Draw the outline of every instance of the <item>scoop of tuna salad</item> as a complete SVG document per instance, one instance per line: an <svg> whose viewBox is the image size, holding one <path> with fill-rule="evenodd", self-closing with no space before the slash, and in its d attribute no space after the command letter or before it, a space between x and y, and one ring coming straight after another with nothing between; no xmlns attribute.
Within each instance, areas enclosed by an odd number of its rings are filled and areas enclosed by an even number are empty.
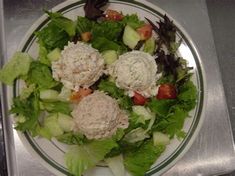
<svg viewBox="0 0 235 176"><path fill-rule="evenodd" d="M156 82L157 66L154 59L150 54L140 51L133 51L124 54L120 56L118 60L111 66L109 70L109 74L114 78L118 87L126 90L130 92L130 93L136 91L145 96L146 97L152 96L156 94Z"/></svg>
<svg viewBox="0 0 235 176"><path fill-rule="evenodd" d="M103 74L104 60L100 53L89 45L81 42L77 42L76 44L69 42L67 47L65 45L64 49L61 54L61 58L58 61L52 62L52 67L53 75L54 79L63 83L65 87L78 91L80 87L82 87L86 88L90 86L96 82L100 77Z"/></svg>
<svg viewBox="0 0 235 176"><path fill-rule="evenodd" d="M98 91L97 91L92 94L82 99L80 103L76 106L72 113L72 115L75 121L76 126L74 131L78 131L85 135L88 139L98 139L107 137L111 137L115 133L118 128L127 128L129 123L128 122L128 117L123 110L120 109L116 100L102 92Z"/></svg>

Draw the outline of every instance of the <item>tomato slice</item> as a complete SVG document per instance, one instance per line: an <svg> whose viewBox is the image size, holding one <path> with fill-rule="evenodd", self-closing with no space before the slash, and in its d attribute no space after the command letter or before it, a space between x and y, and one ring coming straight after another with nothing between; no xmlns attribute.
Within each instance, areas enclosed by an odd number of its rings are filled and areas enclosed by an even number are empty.
<svg viewBox="0 0 235 176"><path fill-rule="evenodd" d="M120 21L125 17L120 13L119 12L114 10L108 9L107 11L106 9L106 13L105 17L107 20Z"/></svg>
<svg viewBox="0 0 235 176"><path fill-rule="evenodd" d="M76 91L72 92L71 96L70 97L70 101L75 102L79 102L80 100L93 92L93 90L89 88L80 88L79 91Z"/></svg>
<svg viewBox="0 0 235 176"><path fill-rule="evenodd" d="M135 91L133 98L132 99L134 104L137 105L145 105L145 104L147 101L147 99L143 96L140 94L136 92Z"/></svg>
<svg viewBox="0 0 235 176"><path fill-rule="evenodd" d="M152 26L149 24L145 24L145 25L137 29L137 31L140 36L141 40L145 40L149 39L152 35Z"/></svg>
<svg viewBox="0 0 235 176"><path fill-rule="evenodd" d="M158 90L157 99L173 99L177 98L177 94L176 87L172 84L164 84L160 85L160 86Z"/></svg>

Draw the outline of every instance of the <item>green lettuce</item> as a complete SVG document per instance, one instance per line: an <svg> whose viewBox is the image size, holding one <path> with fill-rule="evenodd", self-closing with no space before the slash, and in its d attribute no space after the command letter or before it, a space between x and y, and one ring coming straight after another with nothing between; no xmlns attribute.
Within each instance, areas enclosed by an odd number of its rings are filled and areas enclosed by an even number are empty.
<svg viewBox="0 0 235 176"><path fill-rule="evenodd" d="M32 63L32 58L26 53L18 52L17 51L9 61L10 62L6 63L0 71L0 81L8 85L12 85L15 79L21 76L23 76L27 74L28 73L30 66L31 61Z"/></svg>
<svg viewBox="0 0 235 176"><path fill-rule="evenodd" d="M124 28L124 25L121 23L113 21L105 21L101 23L96 23L93 28L92 31L92 35L94 38L99 37L104 37L108 40L113 41L117 41L121 39L122 32Z"/></svg>
<svg viewBox="0 0 235 176"><path fill-rule="evenodd" d="M49 67L48 66L37 61L33 61L30 66L30 69L27 76L26 82L30 83L28 84L33 84L37 85L40 89L49 89L58 85L58 82L53 79L51 71Z"/></svg>
<svg viewBox="0 0 235 176"><path fill-rule="evenodd" d="M48 52L46 48L43 44L43 43L39 41L38 44L39 42L39 54L38 59L40 62L49 66L51 65L51 63L47 57Z"/></svg>
<svg viewBox="0 0 235 176"><path fill-rule="evenodd" d="M140 148L134 151L130 151L124 155L124 164L127 170L132 173L133 176L144 176L146 172L150 169L151 166L157 159L165 149L165 146L161 145L157 146L154 146L152 140L149 140L142 144Z"/></svg>
<svg viewBox="0 0 235 176"><path fill-rule="evenodd" d="M42 102L42 105L45 110L51 113L61 113L65 114L70 115L70 114L72 110L70 105L69 102L55 101L57 102Z"/></svg>
<svg viewBox="0 0 235 176"><path fill-rule="evenodd" d="M114 50L118 52L120 54L125 53L123 52L127 52L127 48L123 45L119 44L104 37L96 37L96 38L92 40L92 47L100 51L101 52L108 50Z"/></svg>
<svg viewBox="0 0 235 176"><path fill-rule="evenodd" d="M79 133L68 132L66 133L65 133L62 135L56 137L57 140L63 143L70 145L78 145L76 144L80 145L86 143L87 140L84 135L83 135Z"/></svg>
<svg viewBox="0 0 235 176"><path fill-rule="evenodd" d="M128 25L135 29L136 29L144 25L145 23L144 21L140 20L137 14L130 14L132 15L127 15L123 18L122 23L125 23L123 24Z"/></svg>
<svg viewBox="0 0 235 176"><path fill-rule="evenodd" d="M102 140L99 140L91 142L90 143L78 146L72 146L69 151L65 154L65 160L69 171L75 176L81 176L84 171L95 166L99 161L103 160L106 154L113 148L117 146L116 142L115 142L111 139L106 139Z"/></svg>
<svg viewBox="0 0 235 176"><path fill-rule="evenodd" d="M40 114L39 96L37 92L33 92L27 99L21 99L19 96L13 99L13 104L11 108L10 113L15 114L18 116L22 116L25 118L24 122L20 123L17 123L16 129L24 132L25 130L33 131L36 129L38 122L38 118Z"/></svg>
<svg viewBox="0 0 235 176"><path fill-rule="evenodd" d="M54 13L47 11L45 12L48 14L51 19L52 23L53 23L59 27L60 28L67 32L68 35L70 36L74 36L76 32L76 27L75 22L70 19L69 19L65 17L60 13L56 12Z"/></svg>
<svg viewBox="0 0 235 176"><path fill-rule="evenodd" d="M91 31L94 24L94 22L85 17L78 16L77 21L77 23L76 28L79 34L81 34L85 32L89 32Z"/></svg>
<svg viewBox="0 0 235 176"><path fill-rule="evenodd" d="M127 110L131 110L132 108L132 102L131 98L124 94L124 91L120 89L116 86L114 82L111 82L107 80L102 80L98 86L99 90L103 91L107 93L112 97L117 99L118 102L121 107Z"/></svg>
<svg viewBox="0 0 235 176"><path fill-rule="evenodd" d="M65 31L61 28L56 25L55 23L51 22L46 26L46 27L39 31L35 33L39 40L39 43L42 43L45 48L46 48L48 52L56 48L58 48L63 49L66 44L67 46L68 41L70 40L70 36L68 35L66 31Z"/></svg>

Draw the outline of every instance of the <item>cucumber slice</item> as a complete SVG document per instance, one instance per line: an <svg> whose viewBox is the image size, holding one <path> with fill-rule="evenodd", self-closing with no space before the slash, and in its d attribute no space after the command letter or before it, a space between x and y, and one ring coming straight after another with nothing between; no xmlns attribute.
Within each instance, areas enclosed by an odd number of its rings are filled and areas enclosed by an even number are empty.
<svg viewBox="0 0 235 176"><path fill-rule="evenodd" d="M59 48L55 48L55 49L51 51L51 52L47 54L47 58L52 62L52 61L56 61L60 59L61 55L61 50Z"/></svg>
<svg viewBox="0 0 235 176"><path fill-rule="evenodd" d="M140 116L144 118L144 120L149 120L153 118L154 116L154 114L148 109L143 106L142 106L134 105L136 106L132 106L132 108L133 112Z"/></svg>
<svg viewBox="0 0 235 176"><path fill-rule="evenodd" d="M105 63L105 64L109 65L115 62L118 58L117 52L114 50L107 50L103 52L102 51L102 55L104 59Z"/></svg>
<svg viewBox="0 0 235 176"><path fill-rule="evenodd" d="M127 25L124 30L123 39L123 43L129 47L129 48L134 49L136 45L137 45L140 40L140 35L132 28L128 25Z"/></svg>
<svg viewBox="0 0 235 176"><path fill-rule="evenodd" d="M58 122L59 126L63 129L64 132L69 132L73 130L75 125L74 121L73 120L70 116L60 113L58 113Z"/></svg>
<svg viewBox="0 0 235 176"><path fill-rule="evenodd" d="M51 102L59 100L58 99L58 95L60 94L56 91L51 89L47 89L45 90L41 90L40 93L40 99L42 99L42 100Z"/></svg>
<svg viewBox="0 0 235 176"><path fill-rule="evenodd" d="M153 141L155 146L158 145L166 145L170 143L170 138L168 137L169 136L160 132L154 132L153 135Z"/></svg>
<svg viewBox="0 0 235 176"><path fill-rule="evenodd" d="M58 100L65 102L69 101L72 91L69 89L65 87L62 87L61 91L58 96Z"/></svg>
<svg viewBox="0 0 235 176"><path fill-rule="evenodd" d="M152 55L153 55L154 52L156 47L155 39L152 37L147 40L146 41L144 45L144 47L143 51Z"/></svg>
<svg viewBox="0 0 235 176"><path fill-rule="evenodd" d="M44 119L44 126L50 133L53 137L55 137L63 134L64 133L63 129L59 126L58 119L57 120L58 116L57 114L53 114L49 116Z"/></svg>

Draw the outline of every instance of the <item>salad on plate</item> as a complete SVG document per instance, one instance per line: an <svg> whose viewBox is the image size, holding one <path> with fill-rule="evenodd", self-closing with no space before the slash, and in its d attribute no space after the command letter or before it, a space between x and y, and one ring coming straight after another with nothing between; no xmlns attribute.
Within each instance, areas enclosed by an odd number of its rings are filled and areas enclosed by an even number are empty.
<svg viewBox="0 0 235 176"><path fill-rule="evenodd" d="M69 172L75 176L81 176L85 171L94 167L101 162L105 163L111 170L115 176L124 176L126 169L132 176L143 176L163 152L174 137L181 141L187 134L182 130L185 119L189 117L189 112L196 106L197 96L197 89L191 80L192 72L185 59L179 56L177 52L182 40L176 35L176 28L173 22L166 15L158 22L152 21L147 18L141 18L136 14L126 14L106 7L107 1L87 0L84 8L85 16L78 16L75 21L65 17L61 13L45 11L51 20L42 30L35 32L39 49L38 58L32 58L28 53L16 52L12 58L3 67L0 71L0 81L8 85L13 85L17 79L23 86L18 96L13 99L10 113L14 114L15 129L22 132L26 132L35 137L38 136L49 140L54 139L68 145L68 150L64 157Z"/></svg>

